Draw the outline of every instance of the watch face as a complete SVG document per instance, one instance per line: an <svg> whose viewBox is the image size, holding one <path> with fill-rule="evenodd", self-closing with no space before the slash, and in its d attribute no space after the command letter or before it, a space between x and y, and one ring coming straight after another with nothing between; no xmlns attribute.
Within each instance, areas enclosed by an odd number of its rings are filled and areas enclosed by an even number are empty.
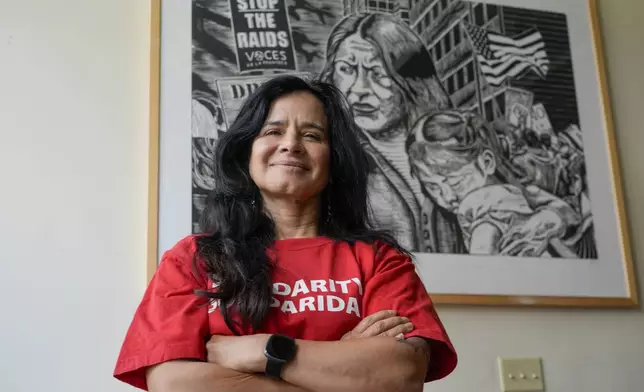
<svg viewBox="0 0 644 392"><path fill-rule="evenodd" d="M290 361L294 356L296 347L294 341L290 338L285 336L279 335L272 335L268 342L266 349L267 353L271 356L277 359L285 361Z"/></svg>

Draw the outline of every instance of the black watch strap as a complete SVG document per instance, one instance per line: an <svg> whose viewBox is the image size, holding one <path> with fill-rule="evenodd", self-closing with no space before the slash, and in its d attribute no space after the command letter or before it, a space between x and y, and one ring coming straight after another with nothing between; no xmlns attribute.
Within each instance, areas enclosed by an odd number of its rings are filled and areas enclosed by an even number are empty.
<svg viewBox="0 0 644 392"><path fill-rule="evenodd" d="M281 375L283 366L284 366L285 362L275 359L269 358L267 361L265 372L267 376L277 379L281 379Z"/></svg>

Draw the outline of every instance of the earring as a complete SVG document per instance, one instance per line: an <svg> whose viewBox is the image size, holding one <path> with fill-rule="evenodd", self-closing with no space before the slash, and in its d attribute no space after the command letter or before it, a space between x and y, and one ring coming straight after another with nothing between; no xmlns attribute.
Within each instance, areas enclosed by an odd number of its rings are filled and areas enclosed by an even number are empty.
<svg viewBox="0 0 644 392"><path fill-rule="evenodd" d="M255 199L251 199L251 203L250 201L251 207L253 210L256 209L256 203Z"/></svg>
<svg viewBox="0 0 644 392"><path fill-rule="evenodd" d="M332 217L332 213L331 204L329 203L327 203L327 213L326 222L327 224L330 223Z"/></svg>

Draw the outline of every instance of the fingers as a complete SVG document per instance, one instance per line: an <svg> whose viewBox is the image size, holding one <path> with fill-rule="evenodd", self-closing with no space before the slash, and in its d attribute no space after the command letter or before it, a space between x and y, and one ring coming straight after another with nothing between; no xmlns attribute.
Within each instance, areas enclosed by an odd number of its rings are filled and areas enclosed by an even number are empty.
<svg viewBox="0 0 644 392"><path fill-rule="evenodd" d="M397 325L380 334L379 336L384 336L395 337L398 339L402 339L405 333L411 332L415 328L411 322L406 322Z"/></svg>
<svg viewBox="0 0 644 392"><path fill-rule="evenodd" d="M523 240L519 240L515 241L510 241L505 244L501 244L499 254L507 256L517 256L526 246L526 242Z"/></svg>
<svg viewBox="0 0 644 392"><path fill-rule="evenodd" d="M533 244L528 242L524 240L512 242L506 246L501 249L500 254L509 256L518 257L528 257L539 256L545 251L545 247L541 247L537 244Z"/></svg>
<svg viewBox="0 0 644 392"><path fill-rule="evenodd" d="M415 328L408 318L397 316L395 311L391 310L385 310L373 314L364 318L354 329L343 336L341 340L357 338L380 336L394 337L401 340L405 334L411 331Z"/></svg>
<svg viewBox="0 0 644 392"><path fill-rule="evenodd" d="M352 333L357 334L361 334L375 323L392 317L396 316L396 312L392 310L384 310L375 313L366 317L353 329Z"/></svg>
<svg viewBox="0 0 644 392"><path fill-rule="evenodd" d="M499 248L502 249L510 248L510 244L516 246L516 243L524 240L517 233L513 232L507 232L509 233L505 233L498 243L499 244Z"/></svg>
<svg viewBox="0 0 644 392"><path fill-rule="evenodd" d="M398 317L396 316L375 322L362 333L362 337L381 336L388 336L395 337L397 334L410 332L413 328L413 324L409 322L409 319L405 317Z"/></svg>

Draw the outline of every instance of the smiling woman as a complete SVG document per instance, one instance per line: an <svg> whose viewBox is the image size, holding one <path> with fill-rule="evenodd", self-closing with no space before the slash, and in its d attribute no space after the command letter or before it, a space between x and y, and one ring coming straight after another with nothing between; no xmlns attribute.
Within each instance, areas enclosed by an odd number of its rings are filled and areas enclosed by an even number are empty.
<svg viewBox="0 0 644 392"><path fill-rule="evenodd" d="M253 391L421 391L424 383L447 376L456 367L456 353L408 254L389 233L373 229L368 213L367 192L368 160L359 143L354 119L342 93L330 84L283 75L263 84L244 103L235 122L216 144L213 167L215 186L202 216L205 234L188 236L165 253L128 330L114 373L116 378L142 389L158 392Z"/></svg>
<svg viewBox="0 0 644 392"><path fill-rule="evenodd" d="M252 146L249 166L250 176L259 189L265 202L271 203L282 202L291 203L308 199L308 203L295 203L313 212L318 207L311 197L322 192L328 182L329 150L329 140L327 130L327 123L322 103L311 92L295 92L277 99L271 106L265 124L261 129ZM273 208L268 210L279 211Z"/></svg>

